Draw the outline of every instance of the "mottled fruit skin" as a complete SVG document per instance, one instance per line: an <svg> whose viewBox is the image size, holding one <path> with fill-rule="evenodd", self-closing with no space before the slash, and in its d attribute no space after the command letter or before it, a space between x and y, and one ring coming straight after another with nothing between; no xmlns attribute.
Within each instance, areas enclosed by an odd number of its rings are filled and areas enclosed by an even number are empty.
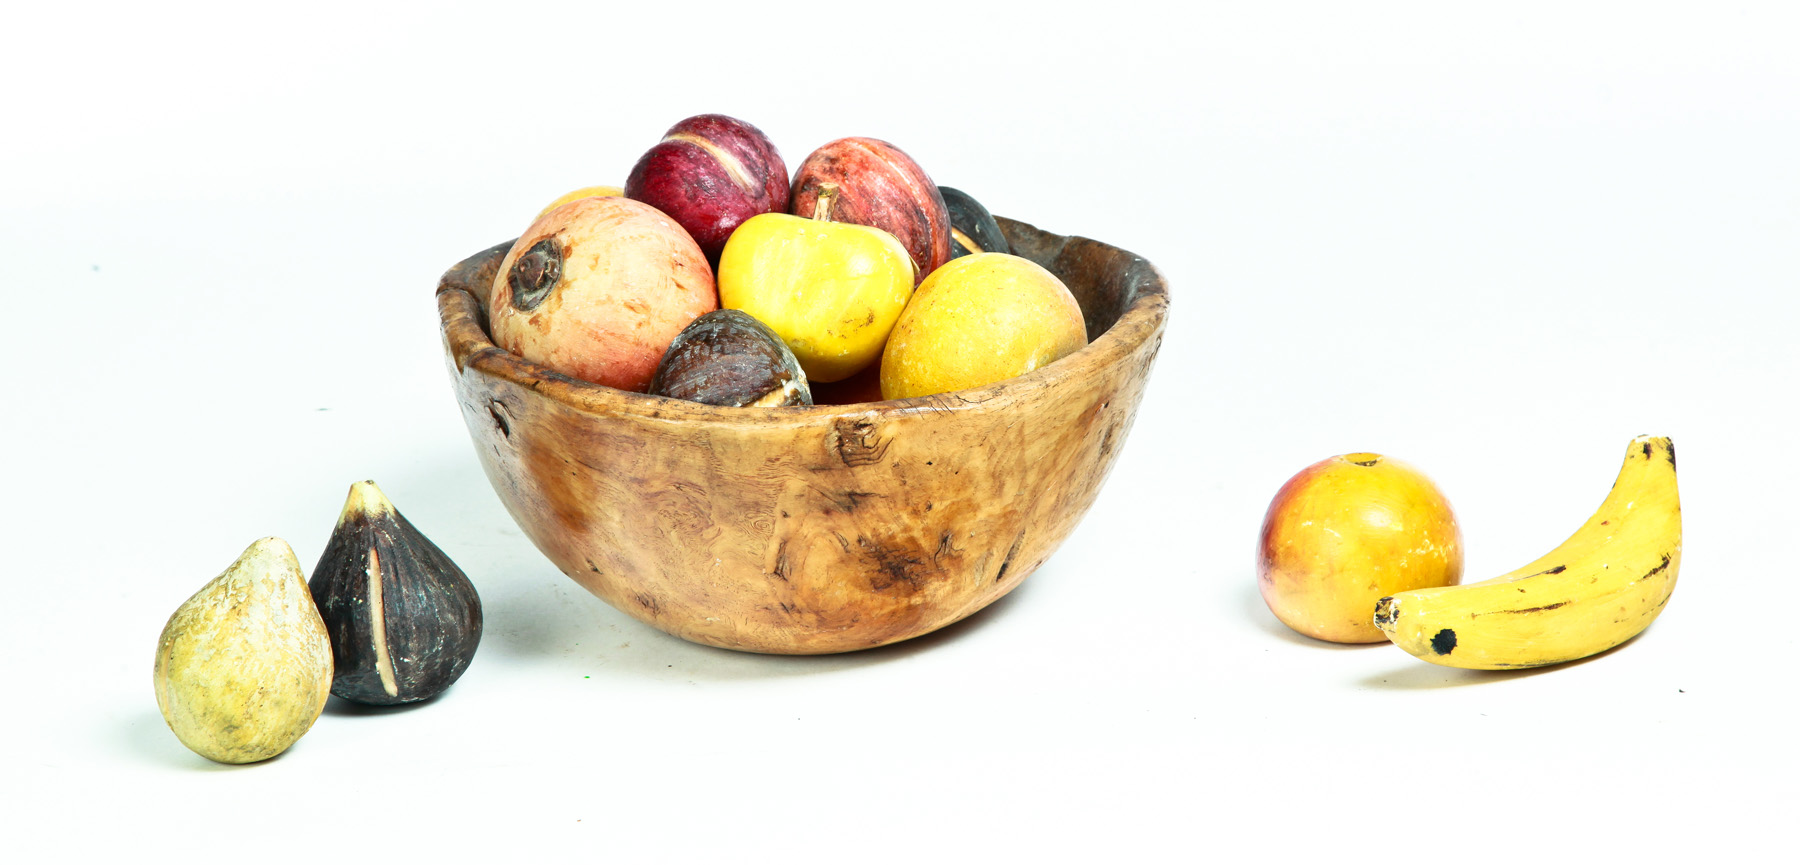
<svg viewBox="0 0 1800 865"><path fill-rule="evenodd" d="M872 138L851 137L830 142L809 155L796 171L790 212L801 217L815 217L821 190L834 184L838 191L831 212L823 217L834 221L873 226L894 235L916 263L915 284L951 258L951 225L948 209L935 183L913 159L892 144Z"/></svg>
<svg viewBox="0 0 1800 865"><path fill-rule="evenodd" d="M677 336L659 366L649 393L713 405L766 407L814 404L807 378L791 351L776 333L750 315L735 309L721 309L699 317Z"/></svg>
<svg viewBox="0 0 1800 865"><path fill-rule="evenodd" d="M967 193L951 187L940 186L939 190L946 204L952 225L952 258L959 258L965 255L982 252L1011 253L1010 245L996 220L985 206Z"/></svg>
<svg viewBox="0 0 1800 865"><path fill-rule="evenodd" d="M336 671L330 692L344 699L368 705L394 705L428 700L444 691L466 671L477 649L483 629L482 607L474 585L444 552L415 528L370 480L353 484L336 526L308 584L330 637Z"/></svg>
<svg viewBox="0 0 1800 865"><path fill-rule="evenodd" d="M771 328L790 348L811 382L832 382L847 378L877 361L889 334L914 291L914 266L906 251L892 235L871 226L820 221L783 214L762 214L747 221L728 243L720 264L719 296L723 306L743 310Z"/></svg>
<svg viewBox="0 0 1800 865"><path fill-rule="evenodd" d="M1282 486L1267 509L1260 536L1257 567L1261 594L1275 616L1295 631L1321 640L1344 643L1373 643L1387 638L1372 622L1378 601L1399 591L1459 584L1463 567L1462 536L1449 502L1426 475L1404 462L1376 454L1357 453L1332 457L1305 468Z"/></svg>
<svg viewBox="0 0 1800 865"><path fill-rule="evenodd" d="M884 399L901 399L972 388L1014 377L1047 365L1084 347L1088 341L1081 307L1066 286L1046 269L1024 258L1002 253L980 253L959 258L938 269L920 285L890 334L881 358L881 391Z"/></svg>
<svg viewBox="0 0 1800 865"><path fill-rule="evenodd" d="M694 319L719 307L711 268L697 245L679 225L655 208L629 198L589 197L565 204L538 219L520 236L499 267L487 302L492 340L507 351L571 377L624 390L644 392L671 340Z"/></svg>
<svg viewBox="0 0 1800 865"><path fill-rule="evenodd" d="M319 717L329 696L333 669L330 641L292 550L284 540L271 537L256 541L225 571L182 604L169 619L159 640L154 677L156 699L167 724L185 746L212 761L235 764L263 761L280 754L302 737Z"/></svg>
<svg viewBox="0 0 1800 865"><path fill-rule="evenodd" d="M710 261L716 263L729 236L740 224L756 214L787 211L790 189L787 168L773 143L757 127L726 115L710 114L686 118L669 129L662 140L638 159L624 186L625 196L647 203L669 215L692 235Z"/></svg>

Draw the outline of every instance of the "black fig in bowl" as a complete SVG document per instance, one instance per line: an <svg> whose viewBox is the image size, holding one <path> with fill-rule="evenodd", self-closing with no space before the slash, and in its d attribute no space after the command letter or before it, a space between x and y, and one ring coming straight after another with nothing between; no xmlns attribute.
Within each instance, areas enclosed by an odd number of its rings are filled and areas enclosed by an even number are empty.
<svg viewBox="0 0 1800 865"><path fill-rule="evenodd" d="M656 371L649 393L718 406L752 406L765 407L814 404L808 380L791 350L773 330L754 317L738 309L720 309L697 318L674 339Z"/></svg>
<svg viewBox="0 0 1800 865"><path fill-rule="evenodd" d="M995 219L985 206L967 193L953 187L939 186L939 191L945 202L952 225L951 238L951 258L956 258L973 253L988 252L1011 253L1010 245Z"/></svg>

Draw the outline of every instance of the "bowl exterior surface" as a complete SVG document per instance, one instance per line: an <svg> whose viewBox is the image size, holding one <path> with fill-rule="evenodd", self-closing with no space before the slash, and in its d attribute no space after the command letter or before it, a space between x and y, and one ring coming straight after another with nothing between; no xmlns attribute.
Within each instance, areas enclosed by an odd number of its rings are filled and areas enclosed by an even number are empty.
<svg viewBox="0 0 1800 865"><path fill-rule="evenodd" d="M670 634L704 644L754 652L805 654L851 651L909 639L962 619L1009 592L1048 558L1092 504L1129 431L1161 339L1168 295L1159 273L1142 259L1093 241L1052 235L1006 220L1006 227L1087 304L1115 306L1089 317L1111 327L1084 350L1026 376L978 389L882 403L765 409L721 408L625 392L568 379L507 354L487 341L474 289L441 285L438 297L454 391L486 475L523 531L565 574L617 608Z"/></svg>

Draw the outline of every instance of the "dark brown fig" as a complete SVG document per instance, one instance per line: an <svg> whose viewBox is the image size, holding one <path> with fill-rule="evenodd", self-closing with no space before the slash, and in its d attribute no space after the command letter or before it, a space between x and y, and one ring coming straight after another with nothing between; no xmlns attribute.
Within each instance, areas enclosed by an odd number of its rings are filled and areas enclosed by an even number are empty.
<svg viewBox="0 0 1800 865"><path fill-rule="evenodd" d="M965 192L951 187L939 186L939 191L945 201L952 225L952 258L982 252L1011 253L1010 245L995 219L985 206Z"/></svg>
<svg viewBox="0 0 1800 865"><path fill-rule="evenodd" d="M393 506L372 480L354 483L333 533L308 584L329 635L336 669L330 693L356 703L390 705L426 700L444 691L466 671L480 641L483 619L478 593L463 572Z"/></svg>
<svg viewBox="0 0 1800 865"><path fill-rule="evenodd" d="M738 309L722 309L700 316L676 336L657 368L648 393L714 405L737 407L749 406L764 407L814 404L809 383L798 362L786 343L771 329L752 316Z"/></svg>

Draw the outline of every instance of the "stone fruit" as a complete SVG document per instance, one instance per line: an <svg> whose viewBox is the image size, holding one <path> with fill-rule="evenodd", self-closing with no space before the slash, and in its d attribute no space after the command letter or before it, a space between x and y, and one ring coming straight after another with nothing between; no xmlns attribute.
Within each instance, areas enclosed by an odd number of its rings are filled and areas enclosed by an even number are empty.
<svg viewBox="0 0 1800 865"><path fill-rule="evenodd" d="M629 391L645 391L669 343L690 321L719 306L712 272L698 246L680 226L655 208L629 198L591 197L566 204L537 219L515 243L498 268L488 303L492 341L509 352L568 376Z"/></svg>
<svg viewBox="0 0 1800 865"><path fill-rule="evenodd" d="M1373 623L1378 600L1398 592L1459 584L1463 565L1461 534L1448 500L1424 474L1406 463L1373 453L1353 453L1322 460L1297 473L1278 490L1265 515L1258 548L1258 577L1262 597L1280 621L1302 634L1322 640L1345 643L1381 642L1387 638Z"/></svg>
<svg viewBox="0 0 1800 865"><path fill-rule="evenodd" d="M952 225L952 258L980 252L992 252L1011 253L1010 246L1002 230L988 209L970 195L956 188L940 186L939 190L946 204Z"/></svg>
<svg viewBox="0 0 1800 865"><path fill-rule="evenodd" d="M372 480L354 483L331 536L310 580L310 591L329 634L336 672L330 691L343 699L370 705L390 705L428 700L448 688L468 668L480 640L483 624L482 609L475 588L463 572L394 507Z"/></svg>
<svg viewBox="0 0 1800 865"><path fill-rule="evenodd" d="M536 215L540 217L561 206L572 201L590 197L619 197L625 194L621 187L600 185L584 187L573 190L554 200Z"/></svg>
<svg viewBox="0 0 1800 865"><path fill-rule="evenodd" d="M975 387L1017 376L1049 364L1084 347L1088 338L1081 308L1066 286L1046 269L1026 259L1003 253L979 253L958 258L938 269L921 284L892 330L881 359L881 393L886 400L914 397Z"/></svg>
<svg viewBox="0 0 1800 865"><path fill-rule="evenodd" d="M184 745L208 759L224 763L248 763L269 759L285 751L312 727L329 697L333 670L331 646L323 623L309 593L299 564L287 542L273 537L257 540L226 570L183 603L168 620L159 640L154 673L156 699L167 724Z"/></svg>
<svg viewBox="0 0 1800 865"><path fill-rule="evenodd" d="M911 256L917 268L915 284L951 258L951 225L948 210L936 185L917 163L894 145L876 139L852 137L832 141L810 154L795 173L790 213L810 217L817 209L817 200L828 187L837 190L830 220L872 226L894 235Z"/></svg>
<svg viewBox="0 0 1800 865"><path fill-rule="evenodd" d="M763 214L746 221L727 243L720 264L720 299L723 307L740 309L766 324L788 345L811 382L841 381L873 363L915 288L913 261L897 239L876 227L780 214ZM830 211L832 195L817 199L821 217Z"/></svg>
<svg viewBox="0 0 1800 865"><path fill-rule="evenodd" d="M756 126L724 115L710 114L686 118L669 129L662 140L640 158L626 180L625 194L665 212L691 234L711 262L716 263L729 236L743 221L761 213L786 212L789 200L789 180L786 166L772 142Z"/></svg>
<svg viewBox="0 0 1800 865"><path fill-rule="evenodd" d="M751 316L737 309L721 309L699 317L678 335L663 358L649 391L653 394L721 406L758 406L812 405L813 401L807 379L791 351L776 333Z"/></svg>

